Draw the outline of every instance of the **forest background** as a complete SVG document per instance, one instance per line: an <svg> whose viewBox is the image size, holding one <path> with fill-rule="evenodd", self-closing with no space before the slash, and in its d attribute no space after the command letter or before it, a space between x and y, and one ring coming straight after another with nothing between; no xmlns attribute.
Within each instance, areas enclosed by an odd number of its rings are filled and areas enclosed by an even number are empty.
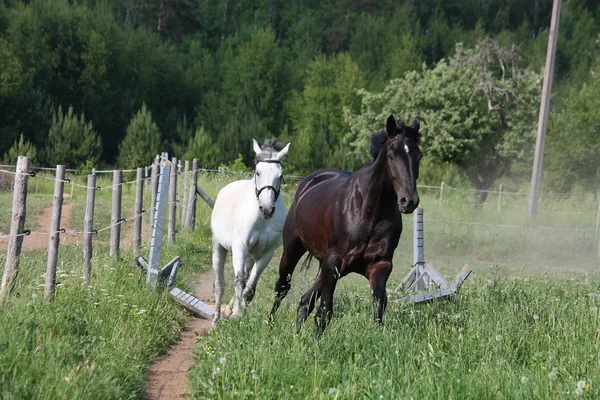
<svg viewBox="0 0 600 400"><path fill-rule="evenodd" d="M34 165L64 164L85 170L110 164L130 168L150 163L156 153L163 151L180 158L198 157L202 167L252 168L252 141L275 137L292 144L285 167L286 173L305 174L325 166L356 170L368 160L368 136L381 128L390 112L400 119L422 118L424 160L419 182L470 186L483 191L499 184L516 189L529 184L552 4L552 0L425 0L421 1L311 0L154 0L44 1L0 0L0 160L14 164L17 155L30 155ZM595 190L600 189L600 3L593 0L567 0L562 6L544 169L543 189L555 191Z"/></svg>

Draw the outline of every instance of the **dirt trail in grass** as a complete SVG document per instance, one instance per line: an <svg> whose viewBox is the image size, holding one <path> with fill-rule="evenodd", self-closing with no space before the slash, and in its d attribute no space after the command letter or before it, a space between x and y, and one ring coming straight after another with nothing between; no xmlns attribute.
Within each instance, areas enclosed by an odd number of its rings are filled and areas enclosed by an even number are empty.
<svg viewBox="0 0 600 400"><path fill-rule="evenodd" d="M203 335L211 328L211 321L190 315L186 329L181 334L180 341L171 348L166 355L153 364L149 369L148 378L149 383L147 392L140 398L144 400L168 400L181 399L189 389L187 375L189 369L193 363L192 355L196 344L196 337ZM195 296L200 300L214 307L212 283L214 279L212 268L210 271L196 276Z"/></svg>
<svg viewBox="0 0 600 400"><path fill-rule="evenodd" d="M71 227L68 223L74 203L70 202L63 204L61 216L61 222L60 227L65 229L68 234L61 234L60 237L61 244L81 244L83 239L82 235L68 235L69 232L79 231L78 229ZM48 248L49 239L48 235L36 234L24 236L22 247L22 251L25 251ZM52 205L45 208L42 214L38 215L32 225L34 228L29 230L36 232L49 232L52 213ZM6 250L8 246L9 238L0 239L0 250ZM25 228L28 229L27 222Z"/></svg>

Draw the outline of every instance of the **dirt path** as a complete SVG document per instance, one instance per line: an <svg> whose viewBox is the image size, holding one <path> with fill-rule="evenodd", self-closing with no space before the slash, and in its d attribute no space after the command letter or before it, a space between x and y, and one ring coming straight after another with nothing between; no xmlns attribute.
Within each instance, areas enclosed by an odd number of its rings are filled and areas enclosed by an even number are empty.
<svg viewBox="0 0 600 400"><path fill-rule="evenodd" d="M74 204L73 202L63 204L61 216L61 222L60 227L66 229L67 234L61 234L60 237L61 244L82 244L82 235L69 235L68 232L78 231L69 225L68 222L71 215L71 211ZM27 251L39 249L48 249L49 235L29 235L24 237L22 247L22 251ZM42 214L38 215L33 226L38 226L31 231L40 232L49 232L52 213L52 204L44 209ZM6 250L8 246L9 238L0 239L0 250Z"/></svg>
<svg viewBox="0 0 600 400"><path fill-rule="evenodd" d="M193 316L189 316L187 328L181 334L180 341L171 348L166 355L153 364L150 368L148 373L149 387L147 391L140 399L145 400L169 400L182 399L189 388L188 384L187 373L193 362L192 356L196 343L196 337L203 335L211 328L211 321ZM195 297L214 307L212 283L215 277L212 270L197 276L196 280Z"/></svg>

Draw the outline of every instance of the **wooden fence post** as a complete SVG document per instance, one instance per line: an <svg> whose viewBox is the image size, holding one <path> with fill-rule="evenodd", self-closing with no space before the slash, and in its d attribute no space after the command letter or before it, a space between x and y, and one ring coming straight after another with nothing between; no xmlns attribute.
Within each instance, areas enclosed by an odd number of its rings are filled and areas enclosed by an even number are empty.
<svg viewBox="0 0 600 400"><path fill-rule="evenodd" d="M10 236L6 256L6 261L1 283L0 288L0 307L6 304L13 288L18 274L18 270L22 245L26 213L27 182L28 182L30 162L29 158L19 155L15 172L13 190L13 197L11 217Z"/></svg>
<svg viewBox="0 0 600 400"><path fill-rule="evenodd" d="M439 204L441 207L443 196L444 186L444 182L442 181L441 183L440 190Z"/></svg>
<svg viewBox="0 0 600 400"><path fill-rule="evenodd" d="M65 172L65 165L57 165L56 170L56 177L53 202L53 207L50 226L49 238L48 259L47 263L44 295L47 299L53 297L55 293L56 275L56 268L58 256L58 250L60 239L60 223L62 210Z"/></svg>
<svg viewBox="0 0 600 400"><path fill-rule="evenodd" d="M168 201L169 178L171 167L167 162L163 161L161 165L157 195L157 205L155 210L153 210L153 222L147 273L147 283L154 289L156 285L160 268L160 256L161 254L166 208Z"/></svg>
<svg viewBox="0 0 600 400"><path fill-rule="evenodd" d="M121 208L122 186L122 170L114 170L113 173L112 202L111 222L110 247L109 256L118 258L119 254L120 238L120 230L121 226L119 223L121 220Z"/></svg>
<svg viewBox="0 0 600 400"><path fill-rule="evenodd" d="M170 175L169 202L169 215L168 236L168 240L171 244L175 242L176 213L176 206L177 178L177 158L173 157L172 159Z"/></svg>
<svg viewBox="0 0 600 400"><path fill-rule="evenodd" d="M96 174L89 174L87 181L87 192L85 216L84 215L83 240L84 251L83 262L83 272L84 286L88 287L90 282L92 258L92 243L93 227L94 209L96 189Z"/></svg>
<svg viewBox="0 0 600 400"><path fill-rule="evenodd" d="M185 231L194 229L195 221L196 199L196 189L198 174L198 159L194 158L192 164L192 178L190 184L188 195L187 208L186 215L184 223L184 227Z"/></svg>
<svg viewBox="0 0 600 400"><path fill-rule="evenodd" d="M189 172L189 161L185 159L184 163L183 184L183 194L181 204L181 212L182 228L185 223L186 214L187 210L188 192Z"/></svg>
<svg viewBox="0 0 600 400"><path fill-rule="evenodd" d="M149 167L147 166L145 167L144 168L144 187L147 192L148 186L148 179L147 179L149 175Z"/></svg>
<svg viewBox="0 0 600 400"><path fill-rule="evenodd" d="M141 246L142 220L143 197L144 179L144 172L143 168L137 168L136 185L135 213L134 230L133 248L134 258L134 263L140 254L139 255L139 250Z"/></svg>

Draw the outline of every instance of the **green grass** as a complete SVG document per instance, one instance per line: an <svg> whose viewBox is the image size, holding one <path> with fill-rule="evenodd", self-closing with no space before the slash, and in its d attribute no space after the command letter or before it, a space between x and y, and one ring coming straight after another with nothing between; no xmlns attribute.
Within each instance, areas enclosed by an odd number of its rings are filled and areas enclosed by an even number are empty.
<svg viewBox="0 0 600 400"><path fill-rule="evenodd" d="M44 276L47 254L45 250L22 253L16 288L7 307L0 309L0 399L21 399L25 398L48 399L66 398L73 399L113 399L138 398L145 388L147 366L176 341L185 322L186 313L163 291L153 293L145 286L145 276L131 261L132 255L128 249L122 247L121 256L124 261L109 259L107 246L101 243L110 236L104 231L95 238L91 286L87 291L82 288L81 269L82 248L78 246L60 246L57 279L60 283L55 300L50 304L43 299ZM210 263L210 235L205 226L186 236L180 235L176 244L163 246L163 262L178 254L186 261L178 275L177 286L189 291L197 274L205 270ZM31 189L28 198L28 223L33 220L31 209L41 209L51 204L53 185L43 180L36 196ZM110 225L111 189L96 192L95 228ZM85 189L75 187L74 192L75 203L69 224L77 229L82 229L84 209ZM129 216L133 208L134 189L126 185L123 192L123 216ZM11 193L2 193L0 197L0 214L9 214ZM103 177L98 180L99 187L112 184L109 177ZM131 228L128 223L123 225L122 239ZM70 201L70 185L65 186L66 201ZM147 238L144 239L143 255L147 258ZM0 263L4 265L6 252L0 252ZM146 205L151 200L147 194Z"/></svg>
<svg viewBox="0 0 600 400"><path fill-rule="evenodd" d="M598 398L600 384L600 356L599 327L600 286L597 276L579 276L572 281L545 274L532 278L503 278L493 274L501 271L487 271L497 279L492 289L481 290L485 276L476 271L466 283L457 302L445 301L415 306L390 303L386 312L384 327L378 327L371 320L370 300L357 300L352 294L369 294L367 281L359 277L348 277L341 280L336 291L335 316L320 341L314 340L314 319L310 317L298 336L295 332L295 311L300 296L308 287L315 271L295 276L292 288L278 313L274 327L267 327L264 322L272 304L272 288L276 275L275 267L266 271L255 299L242 321L223 321L219 327L200 339L195 352L195 364L189 374L194 398L274 398L289 399L322 398L414 399L564 398L573 393L580 379L590 385L584 398Z"/></svg>
<svg viewBox="0 0 600 400"><path fill-rule="evenodd" d="M369 301L356 300L355 295L369 296L368 282L359 276L344 277L336 290L335 316L321 341L314 341L314 321L311 316L300 335L295 335L295 310L301 294L307 290L316 272L316 265L307 274L295 273L292 290L278 313L275 327L269 328L262 323L270 310L280 250L259 282L256 298L241 321L226 321L199 341L195 365L190 372L193 398L449 398L572 398L578 380L585 380L590 386L584 396L597 398L600 382L599 313L600 303L596 253L597 231L541 231L535 226L594 228L597 203L593 198L549 199L541 201L539 218L528 221L526 198L503 196L500 206L492 195L484 205L473 205L470 193L445 191L442 203L437 190L421 190L421 203L425 210L425 259L452 280L465 262L475 271L463 287L459 301L413 306L389 305L383 328L373 325ZM23 253L17 287L8 307L0 310L0 398L136 398L144 391L147 365L176 341L186 314L165 295L148 291L128 249L123 248L120 262L108 258L108 230L95 237L92 288L84 292L81 283L81 247L60 246L57 298L50 305L42 299L46 251ZM195 274L210 267L210 209L198 198L196 230L192 235L178 234L177 244L164 246L163 261L180 254L185 263L176 285L191 291ZM391 290L402 280L412 262L412 216L404 216L404 231L394 259L395 269L387 285ZM32 229L32 218L52 202L53 181L38 179L36 195L30 179L27 228ZM96 191L95 229L110 225L111 190ZM69 201L74 201L69 225L82 230L86 190L76 186ZM240 176L200 174L199 185L214 199L222 186ZM0 228L8 226L12 194L0 192ZM123 217L132 216L134 185L125 185L123 193ZM290 181L281 191L288 209L297 183ZM519 225L515 228L457 224L452 221ZM232 295L232 270L228 268L225 301ZM98 187L111 186L110 175L98 178ZM497 284L485 292L481 288L486 279L494 279ZM131 233L132 222L122 225L122 238ZM149 210L150 192L144 192L144 208ZM144 236L142 254L147 256L147 240ZM85 184L81 176L75 182Z"/></svg>
<svg viewBox="0 0 600 400"><path fill-rule="evenodd" d="M185 321L185 313L164 291L153 293L145 287L145 277L132 262L109 259L106 246L96 246L94 250L93 275L90 290L83 290L81 275L81 248L77 246L61 246L56 280L60 282L54 302L48 303L43 298L43 289L46 255L44 251L23 253L18 282L9 305L0 311L0 398L7 399L35 398L44 399L137 398L145 388L146 381L145 372L148 365L176 341ZM195 273L202 271L207 264L206 238L199 232L174 245L165 247L164 258L177 254L184 256L186 261L178 277L178 286L189 289ZM123 252L124 260L131 260L131 253Z"/></svg>

